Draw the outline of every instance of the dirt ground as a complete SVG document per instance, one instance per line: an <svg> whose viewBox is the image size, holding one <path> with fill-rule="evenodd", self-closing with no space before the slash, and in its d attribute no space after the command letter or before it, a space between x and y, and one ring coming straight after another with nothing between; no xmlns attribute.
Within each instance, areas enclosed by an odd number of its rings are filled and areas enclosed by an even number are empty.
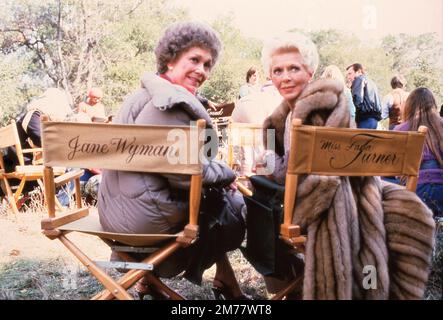
<svg viewBox="0 0 443 320"><path fill-rule="evenodd" d="M41 212L30 210L14 215L3 207L0 211L0 299L87 299L102 290L102 286L95 280L69 251L57 240L52 241L41 234L40 221L44 216ZM238 250L229 255L232 264L242 288L246 293L257 299L263 299L267 297L262 277L251 267ZM214 299L211 289L215 268L213 267L205 271L202 287L196 286L180 276L170 279L163 279L167 284L189 299ZM77 233L73 233L68 235L87 255L95 260L108 261L111 252L108 246L95 237ZM117 272L112 270L110 274L115 277L122 276Z"/></svg>
<svg viewBox="0 0 443 320"><path fill-rule="evenodd" d="M71 253L57 240L52 241L41 234L40 221L44 216L40 208L31 208L16 215L7 210L0 203L0 299L58 299L69 300L87 299L103 289L96 279L92 277ZM228 255L243 291L256 299L265 299L270 297L266 292L262 276L256 272L238 250ZM171 279L163 279L164 282L188 299L199 300L213 299L211 288L215 270L213 266L204 273L202 286L196 286L185 279L180 275ZM436 239L437 245L433 260L433 266L425 296L428 300L442 300L443 258L443 230ZM94 260L108 261L110 254L110 248L95 237L82 234L75 233L67 235L89 256ZM110 271L110 275L118 278L121 274L116 271ZM91 214L96 214L93 209Z"/></svg>

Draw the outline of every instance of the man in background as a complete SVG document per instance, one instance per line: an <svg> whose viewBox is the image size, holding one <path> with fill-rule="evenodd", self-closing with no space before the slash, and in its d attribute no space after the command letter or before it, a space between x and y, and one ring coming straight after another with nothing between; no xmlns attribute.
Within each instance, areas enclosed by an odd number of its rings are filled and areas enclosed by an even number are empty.
<svg viewBox="0 0 443 320"><path fill-rule="evenodd" d="M378 121L381 120L381 102L379 97L378 90L374 82L366 76L363 66L358 63L354 63L346 68L347 74L346 72L347 79L351 84L351 91L354 104L356 108L356 123L358 128L371 129L377 129Z"/></svg>
<svg viewBox="0 0 443 320"><path fill-rule="evenodd" d="M394 76L391 80L391 86L393 90L383 99L382 112L382 119L385 119L389 117L389 130L393 130L394 127L402 122L403 108L406 100L409 94L404 88L406 84L406 82L404 78L400 76Z"/></svg>

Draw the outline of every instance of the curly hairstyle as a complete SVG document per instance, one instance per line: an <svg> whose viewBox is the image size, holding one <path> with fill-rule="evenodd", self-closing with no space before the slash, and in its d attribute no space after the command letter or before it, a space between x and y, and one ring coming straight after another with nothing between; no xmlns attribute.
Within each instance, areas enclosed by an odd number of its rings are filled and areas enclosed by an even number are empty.
<svg viewBox="0 0 443 320"><path fill-rule="evenodd" d="M199 47L210 51L212 56L212 63L211 68L214 66L222 50L222 45L219 37L215 30L208 26L207 25L195 22L182 22L176 23L167 28L164 34L158 42L155 51L158 73L163 74L168 70L167 65L169 63L176 60L182 53L193 47Z"/></svg>
<svg viewBox="0 0 443 320"><path fill-rule="evenodd" d="M264 44L262 51L262 55L261 59L264 71L268 77L270 74L270 65L272 57L277 53L285 52L294 50L300 53L303 60L303 63L312 74L313 76L317 69L319 62L319 57L316 45L306 35L296 32L287 32L274 38L267 40Z"/></svg>

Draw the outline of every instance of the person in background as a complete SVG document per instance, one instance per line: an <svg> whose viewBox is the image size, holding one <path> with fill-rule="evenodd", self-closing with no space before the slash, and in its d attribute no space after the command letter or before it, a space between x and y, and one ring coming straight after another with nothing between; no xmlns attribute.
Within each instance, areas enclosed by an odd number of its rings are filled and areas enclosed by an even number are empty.
<svg viewBox="0 0 443 320"><path fill-rule="evenodd" d="M358 128L369 129L377 129L378 121L381 120L381 104L377 87L373 81L366 76L363 66L359 63L354 63L346 68L347 74L347 80L352 83L351 90L353 100L356 110L356 123Z"/></svg>
<svg viewBox="0 0 443 320"><path fill-rule="evenodd" d="M394 127L402 122L403 113L404 105L409 94L405 89L406 81L402 76L394 76L391 80L391 86L393 90L383 99L382 108L382 112L381 116L383 120L389 117L389 130L392 130Z"/></svg>
<svg viewBox="0 0 443 320"><path fill-rule="evenodd" d="M69 94L64 90L57 88L49 88L36 98L30 102L18 116L16 120L17 131L22 149L40 148L42 147L40 126L41 122L41 117L44 115L48 116L51 121L64 121L73 113L71 107L71 100ZM19 163L15 147L8 147L4 159L4 163L6 172L13 172ZM69 205L69 194L62 188L57 192L57 197L62 205ZM23 155L25 165L30 165L39 159L34 159L34 153L25 153ZM25 186L23 191L28 192L38 186L37 181L29 181ZM18 180L11 183L13 187L18 184ZM35 153L38 157L39 153Z"/></svg>
<svg viewBox="0 0 443 320"><path fill-rule="evenodd" d="M49 88L41 95L29 103L16 119L17 129L21 145L23 149L38 148L42 147L41 140L41 134L40 130L41 116L46 115L53 121L64 121L72 112L70 98L64 90L57 88ZM7 155L5 163L6 169L8 171L13 171L15 166L19 164L15 148L11 147L7 151ZM33 160L33 153L26 153L24 156L25 165L31 164Z"/></svg>
<svg viewBox="0 0 443 320"><path fill-rule="evenodd" d="M334 65L328 65L324 70L321 76L321 78L330 78L335 79L339 81L343 84L344 88L344 92L346 96L351 118L350 123L351 121L350 125L351 129L356 127L355 120L355 106L352 97L351 91L346 85L344 77L342 73L338 67Z"/></svg>
<svg viewBox="0 0 443 320"><path fill-rule="evenodd" d="M86 114L92 122L107 122L107 116L106 118L105 108L101 101L103 97L103 92L100 88L94 87L89 90L85 101L80 102L77 109L77 114Z"/></svg>
<svg viewBox="0 0 443 320"><path fill-rule="evenodd" d="M281 102L282 98L278 91L269 78L269 80L262 86L261 90L248 95L236 101L234 109L231 116L231 122L242 123L259 124L261 125L266 118L271 115L274 110ZM256 173L256 158L263 150L260 140L261 134L260 137L255 136L254 140L258 143L253 146L234 146L233 155L235 167L239 169L237 173L241 176L246 175L248 176Z"/></svg>
<svg viewBox="0 0 443 320"><path fill-rule="evenodd" d="M420 125L426 126L428 130L426 137L419 174L418 183L416 193L433 212L435 217L443 217L443 119L439 116L435 99L431 91L425 87L420 87L411 92L405 103L404 110L404 122L394 127L394 130L401 131L417 131Z"/></svg>
<svg viewBox="0 0 443 320"><path fill-rule="evenodd" d="M250 94L258 91L259 90L257 85L258 83L258 71L253 67L252 67L247 71L246 76L246 83L240 87L239 92L239 99L240 99Z"/></svg>
<svg viewBox="0 0 443 320"><path fill-rule="evenodd" d="M283 100L278 91L272 83L267 82L261 89L261 90L248 95L239 100L235 103L235 107L231 116L231 120L234 122L249 123L263 123L264 119L269 116L280 103Z"/></svg>

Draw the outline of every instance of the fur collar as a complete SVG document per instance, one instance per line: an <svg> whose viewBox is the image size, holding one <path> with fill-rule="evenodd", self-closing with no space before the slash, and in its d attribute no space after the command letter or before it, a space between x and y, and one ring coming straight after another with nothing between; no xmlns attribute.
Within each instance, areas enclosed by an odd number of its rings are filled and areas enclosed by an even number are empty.
<svg viewBox="0 0 443 320"><path fill-rule="evenodd" d="M305 125L325 126L336 127L349 127L350 115L346 97L343 90L344 88L340 82L332 79L319 79L307 85L297 100L292 115L291 120L295 118L300 118ZM286 119L290 109L286 101L283 101L275 110L264 122L263 129L275 129L276 147L276 153L280 155L284 155L284 136ZM266 146L266 133L263 137Z"/></svg>
<svg viewBox="0 0 443 320"><path fill-rule="evenodd" d="M141 79L142 88L146 89L151 97L154 107L161 111L163 111L177 107L180 107L188 113L192 119L203 119L207 122L207 127L212 128L212 121L206 110L198 99L183 87L173 84L153 73L145 73Z"/></svg>

